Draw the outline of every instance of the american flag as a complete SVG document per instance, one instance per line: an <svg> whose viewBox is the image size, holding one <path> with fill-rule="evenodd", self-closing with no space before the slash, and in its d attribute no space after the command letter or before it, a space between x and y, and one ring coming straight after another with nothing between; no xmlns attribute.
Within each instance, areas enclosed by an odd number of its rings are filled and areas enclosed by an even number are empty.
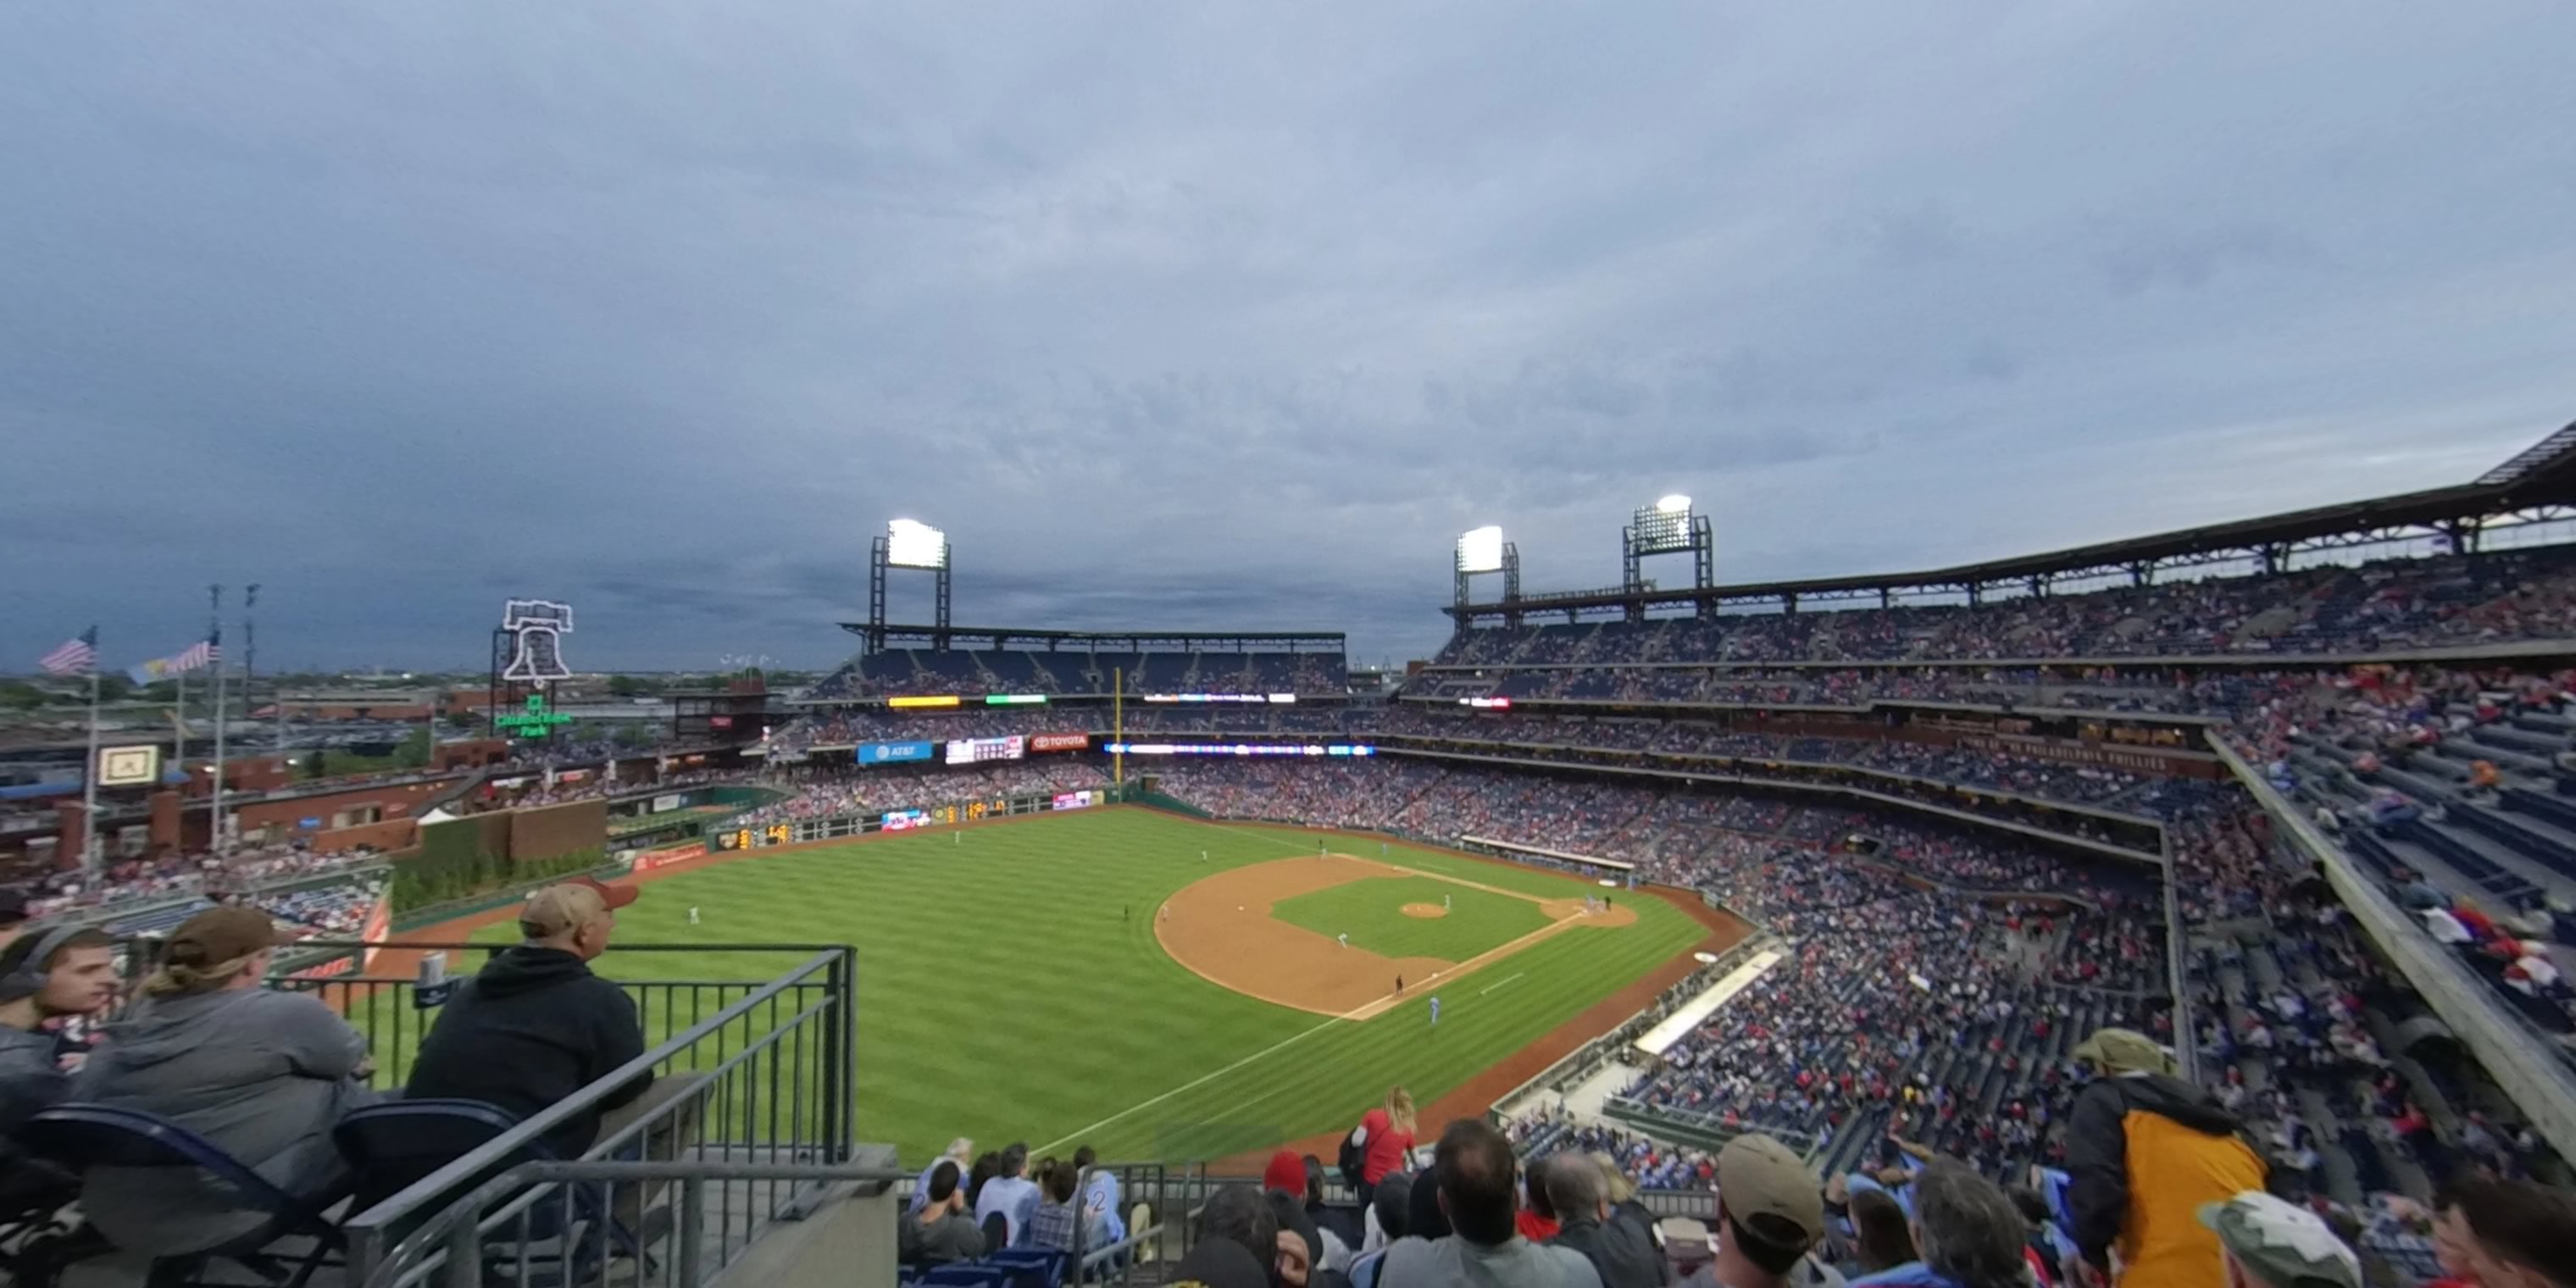
<svg viewBox="0 0 2576 1288"><path fill-rule="evenodd" d="M38 665L46 673L57 676L86 675L94 669L97 658L96 646L97 630L93 627L80 636L63 644L40 659Z"/></svg>
<svg viewBox="0 0 2576 1288"><path fill-rule="evenodd" d="M220 661L219 634L197 642L171 658L171 670L184 672L202 668Z"/></svg>

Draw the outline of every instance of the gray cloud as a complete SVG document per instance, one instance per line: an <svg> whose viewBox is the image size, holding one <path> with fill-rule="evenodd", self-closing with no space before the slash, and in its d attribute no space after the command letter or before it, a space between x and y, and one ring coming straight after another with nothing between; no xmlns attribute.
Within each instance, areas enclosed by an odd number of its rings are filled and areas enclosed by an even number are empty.
<svg viewBox="0 0 2576 1288"><path fill-rule="evenodd" d="M296 662L469 664L504 594L554 594L581 606L577 661L678 667L743 652L822 664L846 651L870 532L898 513L946 526L958 548L958 618L998 625L1349 629L1360 656L1404 658L1437 646L1450 537L1483 521L1506 525L1537 588L1614 582L1617 526L1633 504L1678 489L1712 507L1729 580L1944 563L2465 478L2568 418L2576 299L2576 95L2552 60L2576 41L2576 12L2536 0L2459 13L2301 5L2225 14L2146 4L1716 10L1660 0L1607 13L1536 4L863 11L808 3L719 16L653 4L596 12L494 4L320 9L256 0L227 8L19 6L0 17L0 297L0 668L98 619L114 661L184 643L209 580L268 584L262 651Z"/></svg>

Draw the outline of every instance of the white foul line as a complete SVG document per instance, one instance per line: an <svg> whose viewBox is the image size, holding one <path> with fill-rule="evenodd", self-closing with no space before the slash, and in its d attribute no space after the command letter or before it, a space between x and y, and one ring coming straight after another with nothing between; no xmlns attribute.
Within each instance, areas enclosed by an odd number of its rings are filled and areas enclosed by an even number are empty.
<svg viewBox="0 0 2576 1288"><path fill-rule="evenodd" d="M1076 1131L1063 1138L1038 1147L1039 1154L1073 1143L1108 1125L1221 1077L1348 1019L1347 1014L1326 1019L1313 1027L1293 1035L1263 1050Z"/></svg>
<svg viewBox="0 0 2576 1288"><path fill-rule="evenodd" d="M1480 991L1479 995L1488 994L1522 977L1525 972L1521 972L1512 975Z"/></svg>

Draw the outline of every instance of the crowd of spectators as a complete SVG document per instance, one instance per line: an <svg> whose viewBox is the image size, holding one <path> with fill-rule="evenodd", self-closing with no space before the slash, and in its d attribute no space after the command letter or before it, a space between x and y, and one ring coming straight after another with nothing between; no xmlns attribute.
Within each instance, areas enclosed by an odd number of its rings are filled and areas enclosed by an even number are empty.
<svg viewBox="0 0 2576 1288"><path fill-rule="evenodd" d="M1369 764L1190 763L1169 768L1164 788L1215 813L1390 830L1451 843L1466 835L1637 863L1651 879L1700 888L1794 941L1794 952L1675 1047L1633 1097L1731 1131L1756 1127L1817 1144L1856 1124L1876 1132L1892 1123L1995 1174L2054 1157L2051 1133L2078 1084L2069 1037L2093 1025L2125 1023L2169 1039L2173 1030L2162 887L2156 876L2113 863L2066 857L1976 829L1940 827L1889 815L1732 796L1673 795L1648 788L1396 760ZM2191 903L2196 916L2233 913L2279 889L2281 873L2250 867L2252 819L2238 803L2184 820L2183 870L2234 884Z"/></svg>
<svg viewBox="0 0 2576 1288"><path fill-rule="evenodd" d="M1346 655L1336 652L1267 652L1212 650L1144 652L1089 651L1068 648L1051 651L1012 649L893 649L855 656L799 696L800 700L822 702L946 694L1035 693L1054 696L1164 693L1291 694L1336 697L1349 691Z"/></svg>
<svg viewBox="0 0 2576 1288"><path fill-rule="evenodd" d="M1110 784L1099 762L1068 757L991 763L963 769L838 768L781 768L752 781L789 793L785 798L736 817L733 825L752 827L773 823L881 814L891 810L1037 793L1051 794L1101 788Z"/></svg>
<svg viewBox="0 0 2576 1288"><path fill-rule="evenodd" d="M567 772L515 769L513 773L489 779L450 807L457 813L478 813L557 805L650 792L678 791L697 786L743 781L752 771L724 769L683 769L642 778L610 777L599 768Z"/></svg>
<svg viewBox="0 0 2576 1288"><path fill-rule="evenodd" d="M1442 665L1567 665L1630 662L2052 659L2248 654L2343 654L2429 646L2565 638L2576 635L2576 554L2558 548L2461 557L2392 560L2355 567L2321 567L2268 576L2218 578L1948 606L1874 608L1679 619L1469 631L1454 640L1435 660Z"/></svg>
<svg viewBox="0 0 2576 1288"><path fill-rule="evenodd" d="M89 880L75 872L58 872L0 895L14 900L29 917L46 917L190 894L223 893L262 883L381 864L382 855L360 852L320 854L294 845L246 847L224 856L205 853L175 854L156 859L135 859L110 864L99 880Z"/></svg>

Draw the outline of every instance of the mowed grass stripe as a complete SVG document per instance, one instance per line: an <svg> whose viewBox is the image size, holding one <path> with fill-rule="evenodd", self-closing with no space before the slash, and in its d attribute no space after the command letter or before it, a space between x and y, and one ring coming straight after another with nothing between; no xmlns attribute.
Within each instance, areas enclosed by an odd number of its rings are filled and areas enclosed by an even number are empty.
<svg viewBox="0 0 2576 1288"><path fill-rule="evenodd" d="M1508 959L1522 979L1486 998L1467 985L1443 991L1444 1015L1435 1035L1426 1024L1428 988L1376 1021L1317 1026L1317 1016L1248 999L1202 980L1166 957L1153 937L1153 911L1174 891L1222 869L1314 852L1314 834L1216 826L1140 810L1115 810L953 831L929 831L843 846L752 857L656 881L620 918L618 945L672 945L671 952L611 952L596 965L604 975L639 980L767 981L796 963L803 953L686 952L689 945L758 942L855 944L859 960L858 1106L862 1139L895 1141L906 1159L921 1159L961 1133L988 1144L1055 1141L1159 1096L1160 1102L1102 1126L1085 1138L1112 1157L1210 1158L1338 1128L1400 1081L1426 1101L1444 1093L1697 941L1698 924L1655 899L1638 897L1639 924L1615 930L1567 930ZM1464 860L1392 844L1389 861L1554 898L1586 893L1580 880ZM1294 1037L1296 1041L1187 1091L1177 1090ZM1335 839L1332 848L1376 858L1375 843ZM496 944L515 937L505 924L475 937ZM657 1040L669 1027L658 1012L646 1024Z"/></svg>

